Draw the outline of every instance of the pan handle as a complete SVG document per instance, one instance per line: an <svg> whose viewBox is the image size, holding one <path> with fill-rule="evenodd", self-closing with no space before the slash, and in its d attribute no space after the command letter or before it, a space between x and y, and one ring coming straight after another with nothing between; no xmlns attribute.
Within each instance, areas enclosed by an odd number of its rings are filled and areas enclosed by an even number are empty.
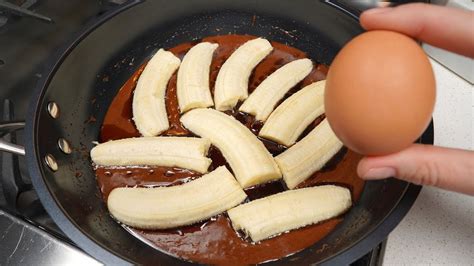
<svg viewBox="0 0 474 266"><path fill-rule="evenodd" d="M3 139L0 139L0 151L2 151L12 153L18 155L24 156L25 154L25 148L22 146L12 143L9 142ZM0 123L0 137L2 137L5 135L10 133L24 128L25 126L25 122L21 121L17 122L12 122Z"/></svg>

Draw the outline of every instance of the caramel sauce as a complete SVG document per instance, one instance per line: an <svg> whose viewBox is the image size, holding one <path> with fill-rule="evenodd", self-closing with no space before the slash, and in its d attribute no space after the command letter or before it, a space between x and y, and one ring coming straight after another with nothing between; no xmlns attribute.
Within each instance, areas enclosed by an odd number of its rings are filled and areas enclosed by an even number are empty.
<svg viewBox="0 0 474 266"><path fill-rule="evenodd" d="M278 259L296 253L320 240L333 230L344 218L339 217L314 225L309 226L262 241L256 244L252 243L234 231L227 216L222 214L207 221L193 225L167 230L144 230L129 228L150 244L167 253L186 260L209 264L229 264L234 265L255 264ZM97 179L105 202L110 191L117 187L132 186L149 187L178 185L199 177L198 173L184 169L165 167L136 167L132 168L96 168ZM133 93L137 80L143 69L143 64L122 87L112 102L105 117L100 135L100 141L104 142L109 140L140 136L134 125L132 118L132 103ZM356 169L360 156L344 148L321 170L315 173L298 187L312 186L322 184L335 184L347 187L351 190L354 202L358 199L365 183L357 177ZM210 85L212 94L219 69L235 49L245 42L256 37L244 35L210 36L196 42L182 44L168 49L181 59L192 46L201 41L218 43L210 69ZM297 49L272 41L274 49L254 70L249 80L249 94L253 91L267 76L283 65L293 60L306 57L305 53ZM166 105L170 127L163 135L193 136L182 125L179 120L180 116L176 92L176 72L167 86ZM286 190L284 182L278 181L246 189L250 201ZM301 82L287 93L286 98L304 86L316 81L325 79L329 67L316 63L313 71ZM233 110L226 113L235 117L257 135L263 124L249 115ZM209 171L221 165L228 165L218 148L210 147L209 156L213 161ZM261 139L269 151L274 155L280 154L287 148L268 140ZM312 129L325 117L321 116L308 127L300 138L304 137Z"/></svg>

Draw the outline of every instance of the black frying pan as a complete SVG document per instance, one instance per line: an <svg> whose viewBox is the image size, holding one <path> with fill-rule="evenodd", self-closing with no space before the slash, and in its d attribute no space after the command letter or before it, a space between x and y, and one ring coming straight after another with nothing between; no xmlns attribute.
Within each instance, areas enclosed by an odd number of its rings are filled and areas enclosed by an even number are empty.
<svg viewBox="0 0 474 266"><path fill-rule="evenodd" d="M57 54L46 69L29 109L25 138L27 162L34 186L45 208L64 233L88 253L107 264L129 263L142 264L168 264L187 263L156 250L134 237L111 218L99 192L88 154L98 135L107 108L120 87L142 63L161 47L167 48L206 36L230 33L257 35L296 47L308 53L309 57L328 65L346 42L362 31L354 14L316 0L287 1L283 0L245 0L233 1L211 0L192 1L188 0L164 1L132 2L118 10L113 11L87 27L67 46ZM388 180L367 183L359 202L346 214L343 222L326 238L301 252L272 263L277 264L303 264L318 263L348 264L366 253L383 240L405 215L421 188L392 178ZM67 139L73 147L72 153L66 154L58 147L59 138ZM432 123L419 142L433 143L433 129ZM50 113L53 103L58 106L59 114L55 119ZM103 80L102 76L109 76L108 82ZM98 120L91 124L91 116Z"/></svg>

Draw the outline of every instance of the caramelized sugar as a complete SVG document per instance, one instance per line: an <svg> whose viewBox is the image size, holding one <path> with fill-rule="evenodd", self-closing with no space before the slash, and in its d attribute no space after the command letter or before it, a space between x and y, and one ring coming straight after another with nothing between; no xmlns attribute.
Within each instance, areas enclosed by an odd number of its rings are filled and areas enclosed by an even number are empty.
<svg viewBox="0 0 474 266"><path fill-rule="evenodd" d="M331 232L343 218L339 217L318 224L309 226L254 244L244 239L232 229L229 219L224 213L207 221L189 226L167 230L144 230L129 228L157 248L186 260L209 264L255 264L284 257L297 252L315 243ZM143 168L114 169L98 168L95 173L105 202L110 191L117 187L132 186L149 187L179 185L200 176L197 172L182 169L166 167L147 167ZM132 105L133 91L144 66L141 66L122 87L111 104L104 120L99 141L104 142L109 140L140 136L134 125L132 118ZM352 189L353 201L357 200L365 183L356 176L356 167L360 156L344 148L320 171L315 173L298 187L312 186L320 184L338 184ZM274 49L255 69L249 80L249 93L253 91L267 76L283 65L293 60L306 57L305 53L297 49L272 41ZM256 37L244 35L210 36L201 40L220 44L215 52L210 71L210 85L212 94L216 77L221 66L234 50L245 42ZM180 116L176 92L176 72L168 84L166 96L166 106L171 127L162 135L189 136L193 135L183 127L179 120ZM278 181L251 188L245 190L251 200L267 196L285 190L285 185ZM286 98L304 86L325 78L329 67L319 64L315 64L313 71L301 82L287 93ZM234 110L227 112L243 123L257 136L262 124L251 116ZM217 148L211 147L209 155L213 162L210 170L227 163ZM197 42L181 44L168 50L181 58ZM271 154L277 155L287 148L271 141L261 139ZM325 117L321 116L312 123L304 133L302 138Z"/></svg>

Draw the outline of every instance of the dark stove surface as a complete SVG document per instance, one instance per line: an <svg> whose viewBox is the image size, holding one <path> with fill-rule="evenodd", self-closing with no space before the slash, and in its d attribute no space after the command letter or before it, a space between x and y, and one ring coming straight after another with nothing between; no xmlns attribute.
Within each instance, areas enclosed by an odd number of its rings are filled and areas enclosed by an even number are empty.
<svg viewBox="0 0 474 266"><path fill-rule="evenodd" d="M15 15L0 8L0 99L9 98L16 104L16 115L20 120L25 118L28 102L33 89L41 75L41 66L50 55L76 32L87 22L94 19L123 1L73 0L64 1L60 0L37 0L29 9L52 19L54 23L49 23L29 17Z"/></svg>
<svg viewBox="0 0 474 266"><path fill-rule="evenodd" d="M105 12L125 2L124 0L67 0L26 0L6 1L0 0L0 109L3 121L24 120L29 102L36 84L42 73L42 66L52 53L65 42L86 23L95 19ZM24 159L10 154L0 152L0 265L40 265L67 264L68 262L93 264L97 262L79 249L65 236L48 215L37 198L36 193L32 187ZM381 244L374 250L352 264L354 265L381 265L385 245ZM53 22L47 23L47 19L35 18L10 9L11 5L20 8L25 8L39 16L50 18ZM22 143L21 131L10 134L0 134L1 138Z"/></svg>

